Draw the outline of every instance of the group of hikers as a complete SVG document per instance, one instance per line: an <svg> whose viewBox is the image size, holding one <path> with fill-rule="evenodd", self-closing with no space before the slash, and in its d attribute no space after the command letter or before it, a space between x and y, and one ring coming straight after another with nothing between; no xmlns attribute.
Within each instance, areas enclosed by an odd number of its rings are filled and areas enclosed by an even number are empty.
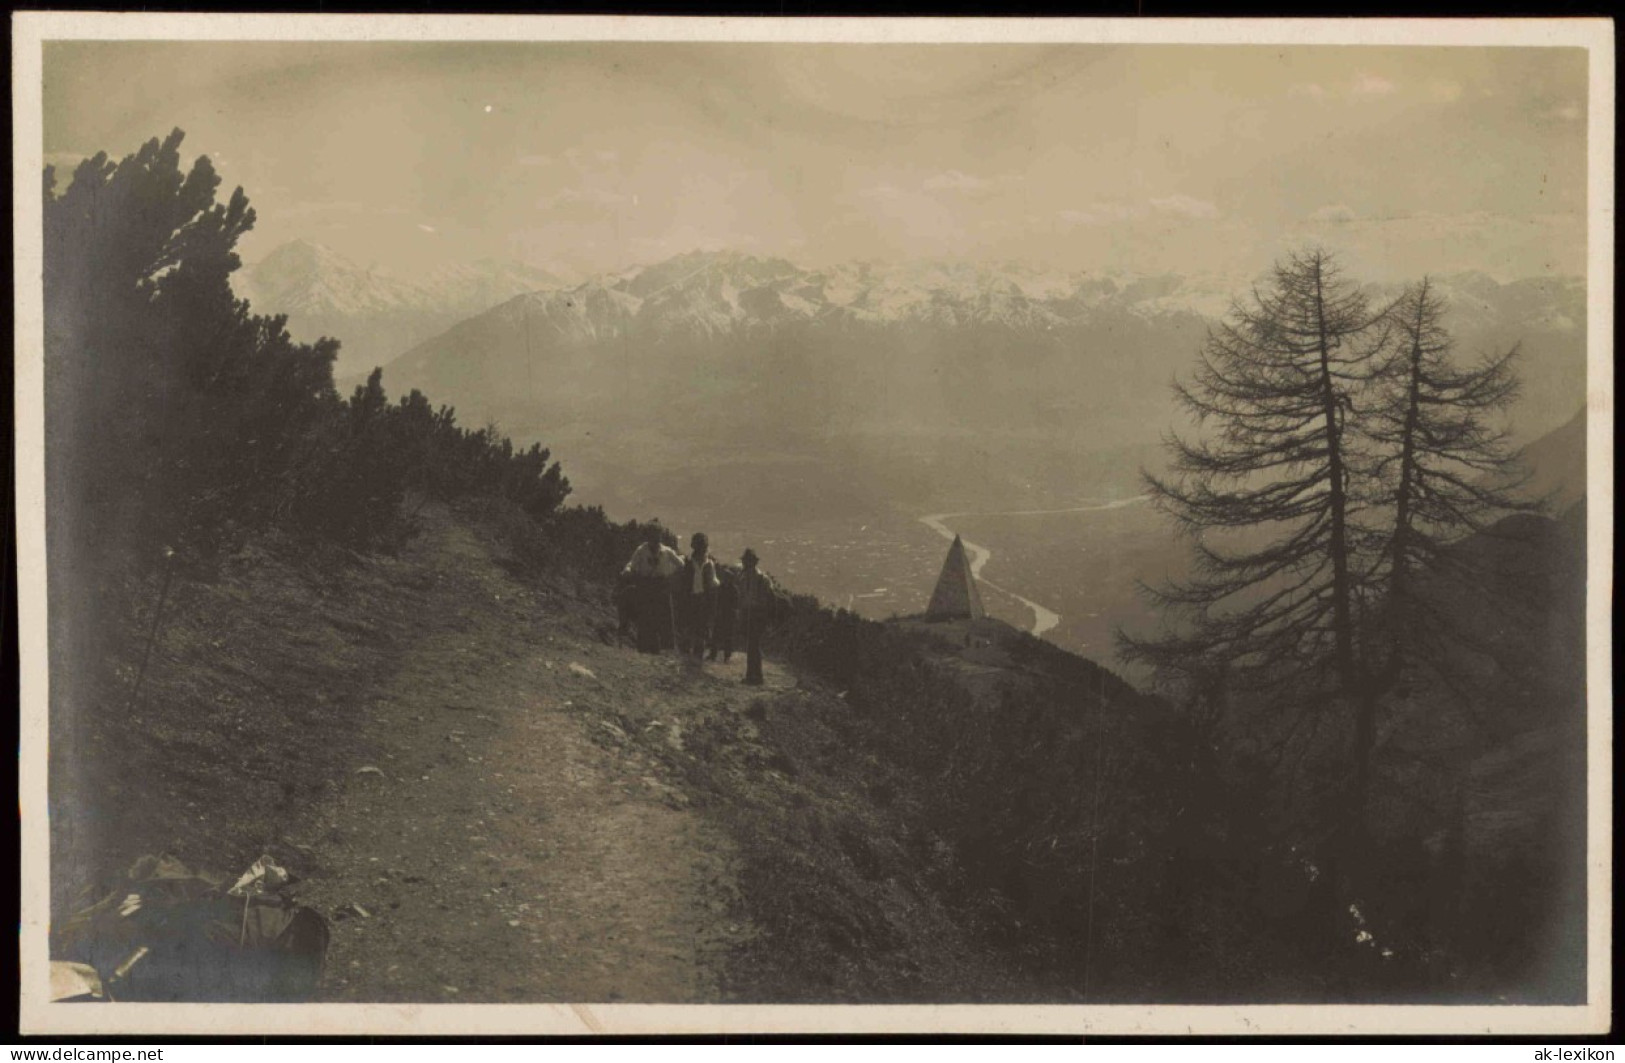
<svg viewBox="0 0 1625 1063"><path fill-rule="evenodd" d="M786 599L771 578L758 568L759 558L753 549L745 549L737 566L717 562L710 556L708 535L697 531L690 540L691 552L686 558L664 543L662 528L653 524L622 571L615 594L622 636L634 633L639 652L659 654L674 646L685 659L731 662L736 636L743 638L746 661L745 684L763 684L761 645L763 633L782 609Z"/></svg>

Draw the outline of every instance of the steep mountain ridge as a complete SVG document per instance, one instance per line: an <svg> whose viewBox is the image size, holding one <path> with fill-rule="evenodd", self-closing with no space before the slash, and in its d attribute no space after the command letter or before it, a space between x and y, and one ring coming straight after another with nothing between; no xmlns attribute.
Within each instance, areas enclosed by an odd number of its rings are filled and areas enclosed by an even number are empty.
<svg viewBox="0 0 1625 1063"><path fill-rule="evenodd" d="M1048 273L1017 263L857 262L806 270L781 259L762 259L738 252L691 252L650 266L598 277L573 287L539 284L549 306L563 302L583 324L572 332L573 338L599 341L627 336L657 343L690 333L717 340L739 331L759 333L794 322L817 322L834 327L845 325L972 327L998 325L1018 333L1080 327L1125 315L1145 321L1190 317L1208 320L1220 315L1232 297L1247 291L1245 278ZM1452 325L1471 342L1480 336L1512 329L1571 334L1583 326L1586 311L1583 283L1575 278L1533 278L1502 284L1480 272L1434 278L1454 311ZM429 342L396 371L455 354ZM1394 286L1371 286L1375 301L1398 293Z"/></svg>
<svg viewBox="0 0 1625 1063"><path fill-rule="evenodd" d="M232 275L238 296L248 299L256 312L286 315L295 338L308 341L324 336L338 337L342 343L337 370L340 377L364 372L395 357L402 350L524 292L557 287L561 282L556 275L521 264L489 260L449 264L421 275L405 277L355 263L323 245L295 239Z"/></svg>
<svg viewBox="0 0 1625 1063"><path fill-rule="evenodd" d="M324 245L296 239L279 247L235 275L234 282L244 285L244 298L258 297L267 301L261 312L292 313L363 313L389 309L416 311L478 312L523 292L560 286L563 282L553 273L520 264L489 259L446 265L413 279L399 276L374 267L362 267Z"/></svg>
<svg viewBox="0 0 1625 1063"><path fill-rule="evenodd" d="M1529 472L1529 479L1522 489L1531 497L1549 499L1552 510L1556 515L1566 512L1583 499L1587 489L1587 411L1583 406L1567 423L1528 445L1522 452L1521 464Z"/></svg>
<svg viewBox="0 0 1625 1063"><path fill-rule="evenodd" d="M1057 278L1026 270L957 265L851 263L818 271L735 253L694 253L625 275L518 297L409 351L386 368L386 383L396 393L416 387L455 406L466 420L494 419L511 432L567 439L570 432L593 433L596 452L632 444L642 431L663 439L663 453L753 446L763 438L794 439L803 453L867 438L1003 435L1053 430L1061 439L1144 437L1151 394L1160 408L1168 377L1206 328L1200 315L1161 304L1139 314L1133 289L1088 278Z"/></svg>
<svg viewBox="0 0 1625 1063"><path fill-rule="evenodd" d="M1169 399L1169 381L1187 372L1213 320L1248 283L1236 277L1065 273L1015 263L851 262L811 268L734 251L694 252L575 285L528 292L419 344L385 367L391 393L417 388L455 407L466 422L494 421L511 433L590 453L616 483L659 480L673 466L708 464L768 444L839 466L853 479L946 486L907 454L963 454L949 483L972 505L1010 494L1010 484L1032 483L1026 500L1064 503L1097 486L1060 470L1035 478L1054 452L1083 455L1155 446L1182 417ZM1437 279L1453 308L1451 322L1465 357L1523 341L1525 401L1514 421L1526 440L1561 423L1584 395L1584 290L1577 279L1533 279L1505 284L1479 273ZM1137 469L1124 467L1113 489L1134 490ZM1395 291L1373 285L1378 304Z"/></svg>

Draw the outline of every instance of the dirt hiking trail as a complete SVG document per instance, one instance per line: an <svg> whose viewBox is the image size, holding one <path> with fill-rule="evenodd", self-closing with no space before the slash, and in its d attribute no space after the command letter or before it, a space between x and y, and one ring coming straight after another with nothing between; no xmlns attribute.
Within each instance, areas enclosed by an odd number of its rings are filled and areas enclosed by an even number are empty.
<svg viewBox="0 0 1625 1063"><path fill-rule="evenodd" d="M699 713L742 712L765 691L742 686L743 658L701 665L612 645L604 608L509 578L489 544L444 514L425 511L423 531L407 552L435 559L425 608L398 671L363 710L364 757L293 842L312 869L300 898L326 912L338 912L322 990L324 1000L382 1002L601 1002L692 1003L722 1000L722 960L755 932L739 915L735 855L729 838L694 810L666 765L635 737L659 736L667 749L681 750L685 721ZM766 692L795 686L794 676L769 661Z"/></svg>

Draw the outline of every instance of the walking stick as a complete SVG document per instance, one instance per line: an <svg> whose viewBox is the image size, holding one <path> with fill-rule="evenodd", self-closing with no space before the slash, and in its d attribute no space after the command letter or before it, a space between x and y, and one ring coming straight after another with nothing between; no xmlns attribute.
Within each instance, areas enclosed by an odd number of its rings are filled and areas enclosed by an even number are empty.
<svg viewBox="0 0 1625 1063"><path fill-rule="evenodd" d="M171 583L175 550L166 546L164 554L164 568L160 591L142 660L129 700L129 711L133 711L136 705L138 696L149 662L158 631L163 609Z"/></svg>

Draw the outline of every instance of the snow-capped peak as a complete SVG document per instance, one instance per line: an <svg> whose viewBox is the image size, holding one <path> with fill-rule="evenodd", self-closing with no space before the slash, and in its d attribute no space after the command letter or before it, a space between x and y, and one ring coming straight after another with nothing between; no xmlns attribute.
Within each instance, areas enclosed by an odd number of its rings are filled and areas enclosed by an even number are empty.
<svg viewBox="0 0 1625 1063"><path fill-rule="evenodd" d="M315 316L366 316L401 312L470 315L524 292L560 285L558 277L525 265L484 260L470 263L452 263L420 276L401 276L373 266L362 266L323 245L302 239L282 244L259 261L240 270L235 278L239 290L260 312Z"/></svg>

